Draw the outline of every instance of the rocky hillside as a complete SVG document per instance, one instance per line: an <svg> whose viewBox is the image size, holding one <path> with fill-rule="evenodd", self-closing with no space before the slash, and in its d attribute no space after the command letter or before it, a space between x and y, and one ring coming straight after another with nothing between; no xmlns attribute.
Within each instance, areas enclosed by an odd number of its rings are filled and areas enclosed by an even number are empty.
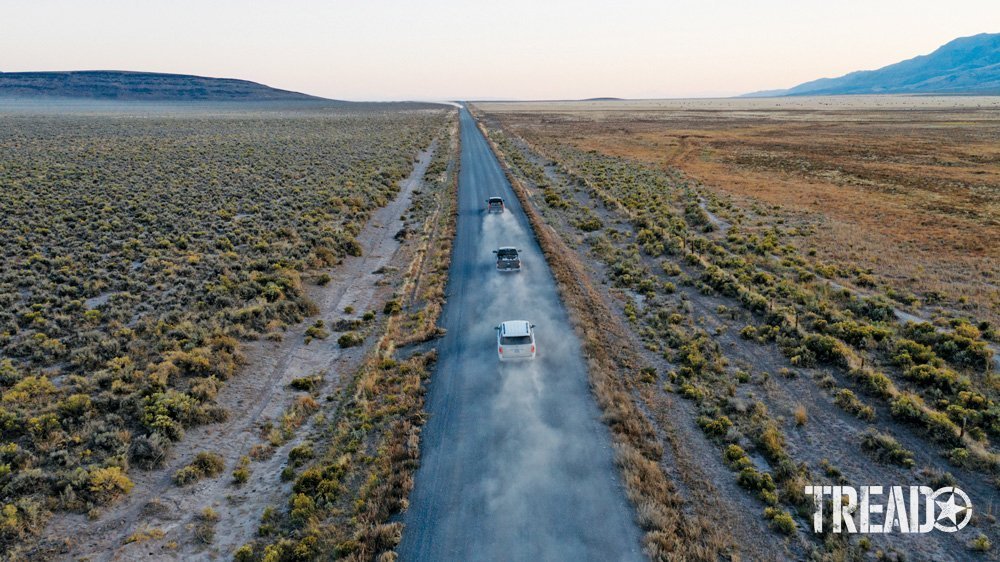
<svg viewBox="0 0 1000 562"><path fill-rule="evenodd" d="M858 71L836 78L824 78L804 83L789 89L758 92L746 95L751 97L806 95L875 94L1000 94L1000 33L985 33L974 36L959 38L947 43L928 55L919 56L875 70Z"/></svg>
<svg viewBox="0 0 1000 562"><path fill-rule="evenodd" d="M162 101L263 101L318 100L323 99L301 93L277 89L251 81L175 74L119 71L68 71L64 72L24 72L0 73L0 97L32 98L36 97Z"/></svg>

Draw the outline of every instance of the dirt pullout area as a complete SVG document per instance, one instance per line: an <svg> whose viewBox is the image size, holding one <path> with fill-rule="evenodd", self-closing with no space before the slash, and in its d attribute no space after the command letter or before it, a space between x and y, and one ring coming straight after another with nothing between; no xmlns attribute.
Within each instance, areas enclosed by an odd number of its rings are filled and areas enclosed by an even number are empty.
<svg viewBox="0 0 1000 562"><path fill-rule="evenodd" d="M162 469L132 472L135 488L126 500L91 520L81 514L60 514L53 518L45 533L49 541L63 543L60 558L96 560L187 560L226 558L237 548L254 537L265 507L282 505L289 494L291 485L280 478L290 450L303 442L312 431L312 417L289 438L280 440L274 449L267 445L270 427L281 426L283 414L308 393L291 388L292 379L324 373L317 394L324 397L337 385L341 375L356 371L370 345L342 348L336 342L337 334L307 343L306 331L320 318L329 328L339 320L353 320L368 310L380 310L400 279L393 265L405 249L396 236L407 225L403 218L431 160L436 143L418 156L412 174L402 182L396 199L374 213L358 238L362 247L361 257L347 257L341 264L325 272L332 280L322 286L312 285L307 290L318 308L318 314L284 332L282 342L262 341L246 344L243 351L247 361L242 373L221 388L217 401L229 411L229 421L190 429ZM218 453L226 463L221 475L184 486L177 486L172 476L202 452ZM248 481L237 487L230 475L244 456L253 456ZM218 517L211 541L199 529L205 508L211 508ZM353 314L345 314L346 307L353 307Z"/></svg>

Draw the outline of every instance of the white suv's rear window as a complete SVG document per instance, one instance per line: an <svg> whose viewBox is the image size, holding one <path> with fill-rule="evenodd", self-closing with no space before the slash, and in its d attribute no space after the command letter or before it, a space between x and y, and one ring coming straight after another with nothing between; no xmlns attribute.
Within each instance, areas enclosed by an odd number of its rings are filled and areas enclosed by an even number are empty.
<svg viewBox="0 0 1000 562"><path fill-rule="evenodd" d="M501 345L523 345L531 343L531 336L505 336L501 338Z"/></svg>

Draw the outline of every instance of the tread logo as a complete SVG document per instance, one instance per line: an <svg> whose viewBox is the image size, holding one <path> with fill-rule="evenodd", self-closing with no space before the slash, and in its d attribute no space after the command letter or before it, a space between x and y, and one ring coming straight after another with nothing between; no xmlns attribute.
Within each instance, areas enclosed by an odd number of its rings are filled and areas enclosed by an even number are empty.
<svg viewBox="0 0 1000 562"><path fill-rule="evenodd" d="M858 488L850 486L805 486L805 494L813 496L815 508L813 523L814 532L823 533L825 519L829 515L833 533L925 533L935 530L951 533L964 528L970 521L972 514L972 504L968 495L959 488L949 486L934 490L926 486L862 486Z"/></svg>

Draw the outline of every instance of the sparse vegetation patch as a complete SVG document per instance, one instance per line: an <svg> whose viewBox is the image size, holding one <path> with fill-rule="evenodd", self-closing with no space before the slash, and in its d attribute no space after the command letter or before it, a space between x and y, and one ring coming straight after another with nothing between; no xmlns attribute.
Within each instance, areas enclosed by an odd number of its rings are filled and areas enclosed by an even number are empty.
<svg viewBox="0 0 1000 562"><path fill-rule="evenodd" d="M412 156L427 145L444 122L444 111L245 112L211 113L194 110L149 116L64 114L52 116L6 114L0 118L0 293L0 420L3 475L0 502L10 507L1 546L12 557L53 510L89 511L113 501L131 490L130 470L160 467L190 426L225 420L229 414L214 402L219 389L242 370L241 342L263 337L280 341L285 328L316 311L306 296L303 279L361 250L355 238L373 210L389 201L412 168ZM195 481L205 465L181 472L178 482ZM318 321L308 338L323 339L329 331Z"/></svg>

